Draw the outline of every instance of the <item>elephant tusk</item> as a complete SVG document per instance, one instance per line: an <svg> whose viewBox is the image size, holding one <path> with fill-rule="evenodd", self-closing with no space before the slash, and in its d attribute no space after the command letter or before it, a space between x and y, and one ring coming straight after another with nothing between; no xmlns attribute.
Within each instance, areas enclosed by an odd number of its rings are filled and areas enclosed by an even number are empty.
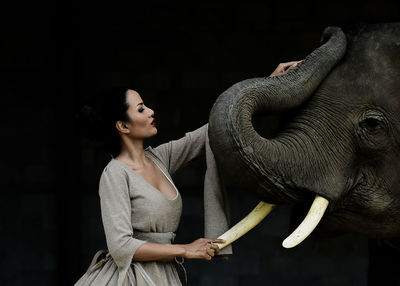
<svg viewBox="0 0 400 286"><path fill-rule="evenodd" d="M329 202L328 200L318 195L317 194L314 200L307 215L300 225L299 225L294 232L283 241L282 246L286 248L291 248L299 244L309 236L316 227L322 218L328 206Z"/></svg>
<svg viewBox="0 0 400 286"><path fill-rule="evenodd" d="M219 248L221 249L229 245L245 234L253 228L258 224L271 212L275 205L266 203L261 201L249 214L234 226L230 229L217 238L225 240L225 243L218 243Z"/></svg>

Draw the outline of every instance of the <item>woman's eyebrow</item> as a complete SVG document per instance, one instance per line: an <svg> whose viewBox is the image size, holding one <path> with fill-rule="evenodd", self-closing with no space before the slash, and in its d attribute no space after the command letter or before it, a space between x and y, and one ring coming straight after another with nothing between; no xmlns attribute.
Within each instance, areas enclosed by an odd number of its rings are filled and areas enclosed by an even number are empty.
<svg viewBox="0 0 400 286"><path fill-rule="evenodd" d="M137 104L137 106L140 105L145 105L143 104L145 103L141 102Z"/></svg>

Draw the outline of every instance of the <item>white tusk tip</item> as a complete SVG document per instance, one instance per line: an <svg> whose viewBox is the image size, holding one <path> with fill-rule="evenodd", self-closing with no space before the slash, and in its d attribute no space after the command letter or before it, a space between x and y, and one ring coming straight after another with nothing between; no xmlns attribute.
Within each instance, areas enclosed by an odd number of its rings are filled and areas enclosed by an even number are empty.
<svg viewBox="0 0 400 286"><path fill-rule="evenodd" d="M282 246L287 249L292 248L298 245L300 243L293 243L293 241L288 240L290 239L286 239L282 242Z"/></svg>
<svg viewBox="0 0 400 286"><path fill-rule="evenodd" d="M285 248L291 248L296 246L308 237L317 226L324 214L324 213L328 206L329 202L328 200L318 195L317 194L307 215L300 225L298 226L296 230L283 241L282 246Z"/></svg>

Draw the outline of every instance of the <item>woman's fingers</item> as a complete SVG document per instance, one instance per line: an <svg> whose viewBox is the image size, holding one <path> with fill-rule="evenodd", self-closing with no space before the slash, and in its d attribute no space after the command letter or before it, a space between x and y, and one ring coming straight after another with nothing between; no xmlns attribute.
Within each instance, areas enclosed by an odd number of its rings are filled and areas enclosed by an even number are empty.
<svg viewBox="0 0 400 286"><path fill-rule="evenodd" d="M289 62L279 64L283 66L280 67L283 67L285 69L289 67L295 65L295 66L300 62L298 61L293 61Z"/></svg>
<svg viewBox="0 0 400 286"><path fill-rule="evenodd" d="M271 77L285 74L296 67L302 60L298 61L293 61L284 63L280 63L278 66L273 72L270 76Z"/></svg>
<svg viewBox="0 0 400 286"><path fill-rule="evenodd" d="M281 70L281 72L284 73L288 72L296 67L301 61L290 61L292 62L282 63Z"/></svg>
<svg viewBox="0 0 400 286"><path fill-rule="evenodd" d="M219 246L214 242L210 242L209 244L211 249L214 249L215 251L219 251ZM224 242L220 242L218 243L222 243Z"/></svg>
<svg viewBox="0 0 400 286"><path fill-rule="evenodd" d="M303 61L294 61L296 62L292 62L292 64L288 66L289 67L285 70L288 71L289 71L293 69L301 62Z"/></svg>
<svg viewBox="0 0 400 286"><path fill-rule="evenodd" d="M222 239L206 238L201 238L196 241L197 244L198 242L198 250L203 253L202 254L202 258L206 260L211 260L219 251L220 250L217 244L218 243L223 243L226 241Z"/></svg>
<svg viewBox="0 0 400 286"><path fill-rule="evenodd" d="M216 254L218 254L220 250L218 245L216 243L212 242L210 242L208 248L213 254L213 256ZM220 240L219 240L216 242L222 243L224 243Z"/></svg>
<svg viewBox="0 0 400 286"><path fill-rule="evenodd" d="M208 248L206 251L209 256L214 257L215 253L215 250L211 248Z"/></svg>
<svg viewBox="0 0 400 286"><path fill-rule="evenodd" d="M222 239L211 239L211 242L216 243L225 243L226 241Z"/></svg>
<svg viewBox="0 0 400 286"><path fill-rule="evenodd" d="M218 254L220 250L218 246L214 244L215 245L211 245L210 250L211 250L216 254Z"/></svg>

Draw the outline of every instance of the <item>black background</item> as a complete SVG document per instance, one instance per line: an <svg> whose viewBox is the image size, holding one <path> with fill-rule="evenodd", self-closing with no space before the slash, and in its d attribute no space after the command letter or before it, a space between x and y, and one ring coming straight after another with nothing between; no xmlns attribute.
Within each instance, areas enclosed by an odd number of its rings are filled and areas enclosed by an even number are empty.
<svg viewBox="0 0 400 286"><path fill-rule="evenodd" d="M143 1L126 5L108 1L91 5L79 3L60 4L32 2L28 4L17 2L1 10L1 138L2 146L0 172L2 197L0 201L0 284L5 285L72 285L85 271L96 251L106 247L102 224L97 190L99 176L110 158L104 152L104 145L80 137L74 115L85 101L102 88L117 85L128 85L139 92L147 105L155 110L159 133L145 144L153 146L177 138L207 122L209 112L218 95L234 83L247 78L269 75L279 62L301 59L317 47L323 29L328 26L339 26L345 29L359 23L399 22L399 4L395 1L329 2L269 1L205 1L180 3L167 1ZM284 250L280 244L288 233L292 209L283 207L278 209L248 235L234 244L234 255L227 261L186 261L189 285L330 285L365 285L378 277L381 283L392 278L382 278L385 271L395 276L399 261L395 266L384 253L381 261L375 259L384 252L376 244L356 235L325 237L312 236L296 249ZM205 163L200 159L178 173L174 180L183 196L184 210L176 241L180 243L189 242L203 235L202 183ZM233 224L247 213L257 202L228 181ZM376 262L369 265L370 255Z"/></svg>

